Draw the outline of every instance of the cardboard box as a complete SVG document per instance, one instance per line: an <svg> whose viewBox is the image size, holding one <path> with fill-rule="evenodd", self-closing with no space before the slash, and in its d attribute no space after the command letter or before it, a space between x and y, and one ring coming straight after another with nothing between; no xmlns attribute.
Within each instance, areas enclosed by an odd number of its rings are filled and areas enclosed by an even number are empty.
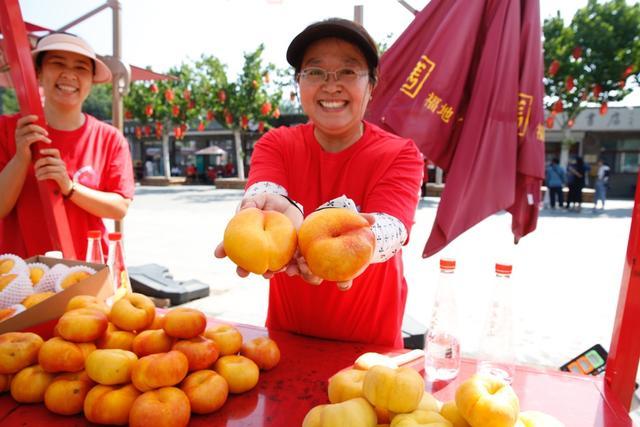
<svg viewBox="0 0 640 427"><path fill-rule="evenodd" d="M77 295L90 295L95 296L99 299L104 300L113 294L113 284L109 269L106 265L38 256L24 260L28 263L41 262L51 267L56 264L62 263L70 267L78 265L86 265L96 270L95 274L62 291L34 306L6 320L0 322L0 334L5 332L18 331L59 318L63 313L70 299Z"/></svg>

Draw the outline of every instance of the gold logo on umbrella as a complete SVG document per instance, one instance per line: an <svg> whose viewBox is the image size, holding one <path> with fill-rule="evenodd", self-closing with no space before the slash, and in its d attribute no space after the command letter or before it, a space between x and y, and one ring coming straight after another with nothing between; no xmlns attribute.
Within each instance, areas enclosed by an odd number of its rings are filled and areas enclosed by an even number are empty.
<svg viewBox="0 0 640 427"><path fill-rule="evenodd" d="M429 59L426 55L422 55L420 59L416 64L404 83L400 89L402 92L411 98L415 98L421 89L424 83L435 67L435 63Z"/></svg>
<svg viewBox="0 0 640 427"><path fill-rule="evenodd" d="M532 96L524 93L518 93L517 118L518 136L522 137L526 133L530 118L531 111L531 107L533 98Z"/></svg>

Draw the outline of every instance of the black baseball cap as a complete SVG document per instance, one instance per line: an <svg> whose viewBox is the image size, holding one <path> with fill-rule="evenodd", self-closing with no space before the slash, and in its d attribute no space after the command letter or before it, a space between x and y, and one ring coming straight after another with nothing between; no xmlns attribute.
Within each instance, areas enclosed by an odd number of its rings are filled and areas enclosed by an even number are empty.
<svg viewBox="0 0 640 427"><path fill-rule="evenodd" d="M333 37L339 38L354 44L361 50L364 55L368 65L371 74L374 72L378 65L379 58L376 44L364 27L350 20L338 18L331 18L311 24L307 27L293 39L288 48L286 56L287 62L291 65L298 71L300 70L303 57L305 52L309 45L316 41L324 38Z"/></svg>

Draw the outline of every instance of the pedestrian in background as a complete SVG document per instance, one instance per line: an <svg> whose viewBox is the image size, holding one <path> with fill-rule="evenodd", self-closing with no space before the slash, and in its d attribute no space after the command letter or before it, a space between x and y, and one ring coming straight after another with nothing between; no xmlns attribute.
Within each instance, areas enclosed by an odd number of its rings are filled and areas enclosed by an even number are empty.
<svg viewBox="0 0 640 427"><path fill-rule="evenodd" d="M565 169L561 166L560 166L557 158L553 158L551 162L546 169L545 180L549 195L550 205L551 209L555 209L557 199L559 207L562 207L564 203L564 199L562 190L566 180Z"/></svg>
<svg viewBox="0 0 640 427"><path fill-rule="evenodd" d="M582 190L585 184L585 170L583 158L579 156L572 159L567 169L567 181L569 188L567 203L566 205L567 209L579 212L581 211L582 196Z"/></svg>
<svg viewBox="0 0 640 427"><path fill-rule="evenodd" d="M595 213L597 209L598 201L600 201L602 210L604 210L605 206L606 198L607 194L608 184L610 173L610 167L604 163L602 159L599 159L597 165L597 170L595 186L595 192L593 212Z"/></svg>

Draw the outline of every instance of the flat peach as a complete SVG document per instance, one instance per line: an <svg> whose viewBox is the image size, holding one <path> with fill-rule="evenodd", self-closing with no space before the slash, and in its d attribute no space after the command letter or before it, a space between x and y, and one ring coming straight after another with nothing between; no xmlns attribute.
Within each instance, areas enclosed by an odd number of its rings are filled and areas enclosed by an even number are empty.
<svg viewBox="0 0 640 427"><path fill-rule="evenodd" d="M151 299L142 294L136 293L132 293L126 295L121 298L112 306L110 314L110 319L119 329L131 331L140 331L145 329L152 324L155 317L155 306Z"/></svg>
<svg viewBox="0 0 640 427"><path fill-rule="evenodd" d="M271 369L278 365L280 358L280 351L275 341L269 338L270 337L257 337L242 345L241 354L249 358L255 362L260 369L267 370Z"/></svg>
<svg viewBox="0 0 640 427"><path fill-rule="evenodd" d="M132 427L183 427L188 425L190 418L190 404L189 400L183 391L174 387L164 387L157 390L147 391L137 398L132 407L129 418L129 425Z"/></svg>
<svg viewBox="0 0 640 427"><path fill-rule="evenodd" d="M23 300L21 304L27 309L33 306L38 304L43 301L52 296L56 293L48 291L50 292L45 292L32 294Z"/></svg>
<svg viewBox="0 0 640 427"><path fill-rule="evenodd" d="M90 422L99 424L120 425L124 425L128 424L130 411L135 401L141 394L131 383L123 386L115 386L97 385L90 390L85 399L84 404L84 415Z"/></svg>
<svg viewBox="0 0 640 427"><path fill-rule="evenodd" d="M46 389L54 379L55 375L45 372L40 365L34 365L23 369L15 375L11 383L11 394L14 400L20 403L37 403L43 401Z"/></svg>
<svg viewBox="0 0 640 427"><path fill-rule="evenodd" d="M74 309L81 308L93 308L103 312L108 316L110 311L109 307L101 300L94 296L88 295L78 295L71 298L67 304L65 311L70 311Z"/></svg>
<svg viewBox="0 0 640 427"><path fill-rule="evenodd" d="M164 315L157 313L156 314L152 323L152 324L147 327L147 330L153 330L162 329L163 325Z"/></svg>
<svg viewBox="0 0 640 427"><path fill-rule="evenodd" d="M74 343L63 339L59 337L54 337L44 342L38 355L38 362L46 372L54 373L59 372L76 372L84 369L85 359L90 353L96 349L95 344L91 343Z"/></svg>
<svg viewBox="0 0 640 427"><path fill-rule="evenodd" d="M174 341L174 338L170 337L163 329L151 329L140 332L133 340L132 345L132 351L140 357L142 357L150 354L163 353L170 351Z"/></svg>
<svg viewBox="0 0 640 427"><path fill-rule="evenodd" d="M81 343L90 342L94 341L103 335L107 328L108 324L107 316L102 312L98 310L90 308L81 308L65 312L60 318L57 325L58 333L65 339L69 341Z"/></svg>
<svg viewBox="0 0 640 427"><path fill-rule="evenodd" d="M133 366L131 378L133 383L139 390L143 392L162 387L175 385L184 379L188 371L188 359L184 354L178 351L170 351L166 353L153 354L140 358Z"/></svg>
<svg viewBox="0 0 640 427"><path fill-rule="evenodd" d="M94 385L94 384L84 370L76 373L67 373L56 376L45 391L44 400L45 405L51 412L62 415L73 415L82 412L85 398L89 391Z"/></svg>
<svg viewBox="0 0 640 427"><path fill-rule="evenodd" d="M165 314L163 323L163 327L166 333L171 336L176 338L187 339L195 337L203 333L206 327L206 316L200 311L195 309L179 307L172 310Z"/></svg>
<svg viewBox="0 0 640 427"><path fill-rule="evenodd" d="M213 370L201 370L189 374L182 383L180 388L187 396L191 405L191 411L198 414L205 414L213 412L221 408L227 400L228 394L228 385L225 379Z"/></svg>
<svg viewBox="0 0 640 427"><path fill-rule="evenodd" d="M195 371L208 368L217 360L219 353L215 343L211 340L201 336L199 336L186 340L179 340L173 345L172 349L182 352L187 357L189 364L189 371Z"/></svg>
<svg viewBox="0 0 640 427"><path fill-rule="evenodd" d="M38 335L33 333L13 332L9 332L0 335L0 374L12 374L17 372L28 366L37 362L39 352L44 340Z"/></svg>
<svg viewBox="0 0 640 427"><path fill-rule="evenodd" d="M136 336L133 332L119 330L111 323L109 323L106 331L96 342L96 346L101 349L120 349L130 351L132 351L132 345L133 341Z"/></svg>
<svg viewBox="0 0 640 427"><path fill-rule="evenodd" d="M243 356L235 355L224 356L219 358L214 365L214 370L224 377L228 384L230 392L235 394L245 392L252 389L258 383L259 375L259 368L252 360Z"/></svg>
<svg viewBox="0 0 640 427"><path fill-rule="evenodd" d="M219 350L221 355L229 355L236 354L240 351L243 342L243 338L240 332L235 327L224 324L213 327L207 328L204 334L206 337L214 341Z"/></svg>
<svg viewBox="0 0 640 427"><path fill-rule="evenodd" d="M131 379L131 372L133 367L139 358L132 352L119 349L98 349L89 354L85 361L85 368L88 375L93 381L103 385L112 385L129 383Z"/></svg>

